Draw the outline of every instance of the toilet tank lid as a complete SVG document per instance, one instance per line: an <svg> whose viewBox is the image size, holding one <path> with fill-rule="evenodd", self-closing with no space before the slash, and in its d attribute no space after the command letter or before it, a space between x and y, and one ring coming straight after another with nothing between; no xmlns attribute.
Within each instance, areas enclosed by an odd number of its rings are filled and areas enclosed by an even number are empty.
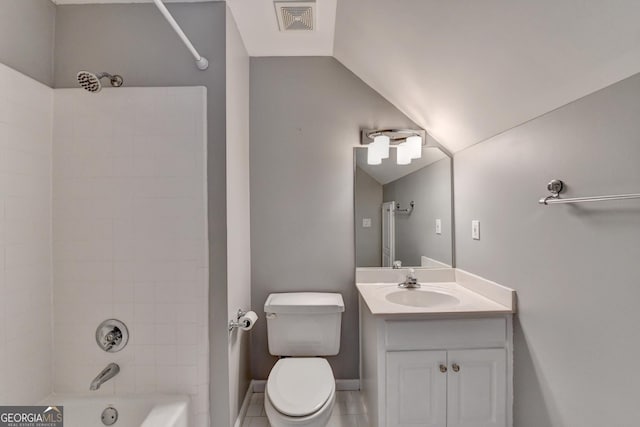
<svg viewBox="0 0 640 427"><path fill-rule="evenodd" d="M318 313L339 313L344 312L345 308L343 299L341 293L325 293L303 292L295 293L274 293L269 295L265 303L264 308L265 313L305 313L309 314Z"/></svg>

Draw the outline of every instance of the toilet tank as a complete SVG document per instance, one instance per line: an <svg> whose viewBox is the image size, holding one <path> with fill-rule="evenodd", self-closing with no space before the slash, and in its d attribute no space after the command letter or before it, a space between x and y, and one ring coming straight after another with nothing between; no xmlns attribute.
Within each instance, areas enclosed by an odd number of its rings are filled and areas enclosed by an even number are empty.
<svg viewBox="0 0 640 427"><path fill-rule="evenodd" d="M341 319L344 308L344 302L340 293L316 293L304 292L302 293L275 293L268 296L264 306L267 322L269 353L276 356L328 356L337 355L340 347Z"/></svg>

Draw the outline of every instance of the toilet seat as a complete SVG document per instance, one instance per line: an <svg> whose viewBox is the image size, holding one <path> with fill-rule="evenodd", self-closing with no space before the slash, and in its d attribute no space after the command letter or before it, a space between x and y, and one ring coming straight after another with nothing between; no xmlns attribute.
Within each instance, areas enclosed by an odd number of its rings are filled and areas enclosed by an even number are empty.
<svg viewBox="0 0 640 427"><path fill-rule="evenodd" d="M310 415L302 417L291 417L283 414L274 408L267 394L265 394L265 411L271 427L326 427L329 421L336 399L335 391L322 408L318 411Z"/></svg>
<svg viewBox="0 0 640 427"><path fill-rule="evenodd" d="M311 358L290 358L280 359L275 365L269 375L266 388L266 392L273 407L281 414L291 417L304 417L318 412L335 393L335 382L331 368L326 359L310 357Z"/></svg>

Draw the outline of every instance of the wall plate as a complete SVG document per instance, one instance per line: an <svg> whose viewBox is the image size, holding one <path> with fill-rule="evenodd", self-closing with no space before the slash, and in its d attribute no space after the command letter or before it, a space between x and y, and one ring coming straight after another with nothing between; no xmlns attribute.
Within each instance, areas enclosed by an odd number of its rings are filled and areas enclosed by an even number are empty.
<svg viewBox="0 0 640 427"><path fill-rule="evenodd" d="M480 240L480 221L478 220L472 220L472 239L476 240Z"/></svg>

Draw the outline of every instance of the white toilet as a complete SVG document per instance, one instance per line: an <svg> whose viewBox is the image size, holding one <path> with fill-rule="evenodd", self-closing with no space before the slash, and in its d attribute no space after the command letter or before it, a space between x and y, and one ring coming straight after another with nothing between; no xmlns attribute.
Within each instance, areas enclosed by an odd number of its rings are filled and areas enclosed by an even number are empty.
<svg viewBox="0 0 640 427"><path fill-rule="evenodd" d="M283 357L274 366L269 375L265 391L265 411L272 427L323 427L327 425L335 402L335 381L332 370L327 360L319 356L330 356L338 354L340 346L341 318L344 311L344 303L341 295L337 293L281 293L269 295L264 306L267 322L269 352L273 355Z"/></svg>

